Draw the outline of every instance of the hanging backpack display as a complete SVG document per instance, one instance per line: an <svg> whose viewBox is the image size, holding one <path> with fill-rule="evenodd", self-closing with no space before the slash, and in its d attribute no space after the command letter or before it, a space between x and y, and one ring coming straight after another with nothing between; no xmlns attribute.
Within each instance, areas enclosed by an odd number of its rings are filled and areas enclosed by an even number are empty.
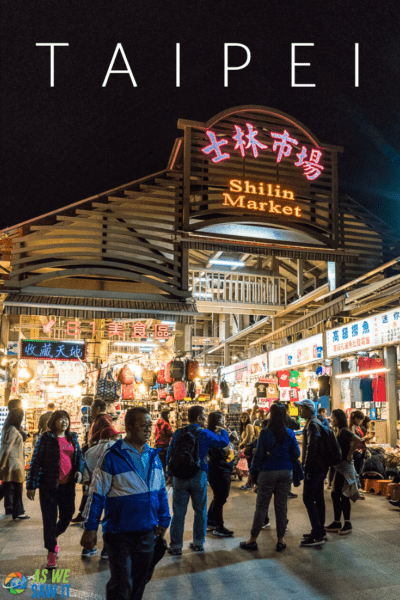
<svg viewBox="0 0 400 600"><path fill-rule="evenodd" d="M217 395L218 391L218 386L215 380L214 379L210 379L207 383L205 387L205 393L210 395L210 399Z"/></svg>
<svg viewBox="0 0 400 600"><path fill-rule="evenodd" d="M193 400L195 399L196 393L196 385L194 381L192 381L188 383L187 392L188 397L189 397Z"/></svg>
<svg viewBox="0 0 400 600"><path fill-rule="evenodd" d="M128 385L134 383L135 379L134 373L131 372L127 364L120 370L118 377L118 381L122 384Z"/></svg>
<svg viewBox="0 0 400 600"><path fill-rule="evenodd" d="M134 386L131 384L122 384L122 391L121 396L122 400L133 400L135 396L134 393Z"/></svg>
<svg viewBox="0 0 400 600"><path fill-rule="evenodd" d="M200 376L200 368L199 363L195 360L188 360L187 364L186 373L186 380L189 381L193 381Z"/></svg>
<svg viewBox="0 0 400 600"><path fill-rule="evenodd" d="M190 479L200 470L199 450L198 435L201 429L197 427L194 431L189 429L190 425L179 430L179 432L170 456L168 467L171 475L180 479Z"/></svg>
<svg viewBox="0 0 400 600"><path fill-rule="evenodd" d="M186 396L186 390L185 385L181 382L175 382L173 385L173 394L175 399L178 400L183 400Z"/></svg>
<svg viewBox="0 0 400 600"><path fill-rule="evenodd" d="M149 387L153 387L156 382L156 375L154 371L152 370L146 370L148 369L144 370L142 374L143 380L146 386Z"/></svg>
<svg viewBox="0 0 400 600"><path fill-rule="evenodd" d="M170 373L170 369L171 361L170 361L166 364L165 368L165 372L164 375L165 383L168 384L172 382Z"/></svg>
<svg viewBox="0 0 400 600"><path fill-rule="evenodd" d="M229 398L230 393L229 390L229 385L224 378L221 382L220 385L220 390L223 398Z"/></svg>
<svg viewBox="0 0 400 600"><path fill-rule="evenodd" d="M182 380L184 376L184 365L183 361L175 359L170 362L169 365L170 377L172 382L177 381L182 381Z"/></svg>
<svg viewBox="0 0 400 600"><path fill-rule="evenodd" d="M98 380L96 388L96 399L101 399L107 402L112 402L116 400L119 393L121 384L113 379L111 371L108 371L105 376L105 377Z"/></svg>
<svg viewBox="0 0 400 600"><path fill-rule="evenodd" d="M161 365L157 375L157 382L159 385L163 385L166 383L165 378L165 365Z"/></svg>

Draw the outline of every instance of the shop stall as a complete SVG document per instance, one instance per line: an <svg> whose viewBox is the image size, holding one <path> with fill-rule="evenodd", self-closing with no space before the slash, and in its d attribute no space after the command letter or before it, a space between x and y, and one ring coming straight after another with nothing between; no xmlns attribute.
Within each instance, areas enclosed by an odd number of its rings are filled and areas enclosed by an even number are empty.
<svg viewBox="0 0 400 600"><path fill-rule="evenodd" d="M350 414L352 410L358 409L371 418L371 428L375 435L375 441L379 444L390 444L389 435L389 419L391 418L398 440L400 436L398 419L400 383L398 375L398 347L400 343L400 308L349 323L326 332L327 356L336 361L335 385L339 391L343 410Z"/></svg>
<svg viewBox="0 0 400 600"><path fill-rule="evenodd" d="M325 407L330 414L330 386L331 368L324 359L323 334L321 333L310 337L269 352L269 373L275 376L280 401L288 405L290 415L295 417L299 414L294 402L308 398L314 401L316 408Z"/></svg>

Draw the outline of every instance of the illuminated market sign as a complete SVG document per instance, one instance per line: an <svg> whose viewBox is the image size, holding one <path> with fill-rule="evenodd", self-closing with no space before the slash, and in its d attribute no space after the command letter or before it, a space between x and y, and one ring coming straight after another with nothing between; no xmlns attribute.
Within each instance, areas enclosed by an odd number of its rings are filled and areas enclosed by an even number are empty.
<svg viewBox="0 0 400 600"><path fill-rule="evenodd" d="M285 368L297 366L303 364L314 362L323 359L323 334L321 333L306 339L300 340L294 343L278 349L269 352L269 362L270 370L274 371Z"/></svg>
<svg viewBox="0 0 400 600"><path fill-rule="evenodd" d="M126 336L133 338L147 339L151 336L149 330L151 327L146 323L138 322L130 323L126 323L119 321L112 321L106 324L108 338L116 336L124 340ZM66 321L65 335L77 337L86 336L88 334L81 331L82 323L79 321ZM168 324L159 323L155 323L152 332L153 339L169 339L170 336ZM53 328L56 324L56 320L52 317L47 323L42 325L43 332L47 334L51 333ZM89 322L90 331L93 336L96 334L96 321ZM100 327L100 332L103 332L103 327Z"/></svg>
<svg viewBox="0 0 400 600"><path fill-rule="evenodd" d="M330 357L342 354L361 350L386 344L396 343L400 341L400 307L391 311L375 315L326 332L327 350L327 356Z"/></svg>
<svg viewBox="0 0 400 600"><path fill-rule="evenodd" d="M309 148L302 146L300 152L296 152L294 148L299 145L298 140L291 135L286 129L282 131L271 131L268 139L260 140L259 133L252 124L246 122L246 130L235 124L230 139L218 138L217 134L210 129L205 132L210 142L200 150L211 157L212 162L216 164L230 159L232 151L244 157L248 156L255 158L267 152L274 152L278 164L285 158L291 158L294 166L303 170L303 175L309 180L316 180L325 168L321 164L322 152L317 147ZM272 142L272 147L264 142Z"/></svg>
<svg viewBox="0 0 400 600"><path fill-rule="evenodd" d="M275 185L271 183L258 182L257 184L247 180L231 179L229 182L229 191L222 193L224 199L223 206L248 210L262 212L267 212L273 215L293 216L298 218L302 216L301 207L293 204L295 198L293 190L281 189L281 185ZM292 201L286 204L285 201Z"/></svg>
<svg viewBox="0 0 400 600"><path fill-rule="evenodd" d="M28 340L26 339L21 341L20 352L20 358L23 359L48 360L55 360L72 361L85 360L86 356L87 346L85 342L69 341L43 340Z"/></svg>

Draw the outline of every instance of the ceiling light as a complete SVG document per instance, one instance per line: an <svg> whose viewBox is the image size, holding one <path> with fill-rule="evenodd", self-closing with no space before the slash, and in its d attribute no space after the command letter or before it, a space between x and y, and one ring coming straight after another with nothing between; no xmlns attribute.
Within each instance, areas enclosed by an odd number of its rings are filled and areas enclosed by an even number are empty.
<svg viewBox="0 0 400 600"><path fill-rule="evenodd" d="M212 259L208 262L211 264L225 266L231 266L244 267L245 263L241 261L237 260L228 260L216 259Z"/></svg>

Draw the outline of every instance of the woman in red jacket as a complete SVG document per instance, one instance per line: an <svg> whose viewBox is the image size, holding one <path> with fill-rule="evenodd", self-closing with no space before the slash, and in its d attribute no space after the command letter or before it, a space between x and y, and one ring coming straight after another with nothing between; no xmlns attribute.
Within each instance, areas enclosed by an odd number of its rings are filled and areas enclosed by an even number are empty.
<svg viewBox="0 0 400 600"><path fill-rule="evenodd" d="M161 416L156 423L155 428L155 447L160 450L159 456L165 474L166 468L166 458L168 447L173 435L173 431L168 419L169 411L164 409L161 413Z"/></svg>

